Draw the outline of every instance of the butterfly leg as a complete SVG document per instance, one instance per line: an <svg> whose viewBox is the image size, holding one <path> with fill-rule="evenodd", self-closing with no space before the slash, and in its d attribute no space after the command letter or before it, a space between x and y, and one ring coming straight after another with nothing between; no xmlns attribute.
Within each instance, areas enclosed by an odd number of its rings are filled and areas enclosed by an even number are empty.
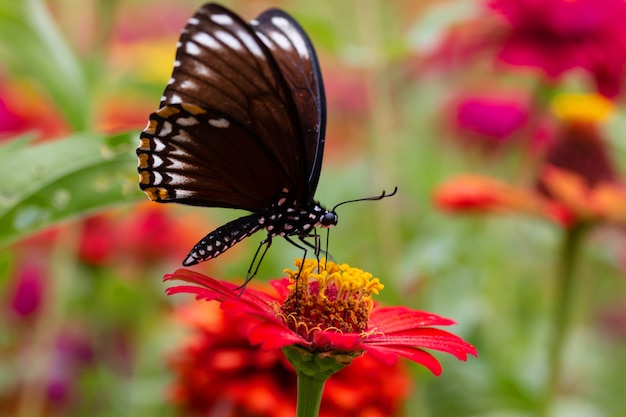
<svg viewBox="0 0 626 417"><path fill-rule="evenodd" d="M300 268L296 277L296 282L299 277L303 267L308 251L306 247L307 246L313 249L318 253L318 245L314 245L304 239L308 236L307 235L299 236L299 241L305 245L305 246L301 246L301 245L297 243L285 235L284 238L290 243L294 246L302 250L303 251L302 262Z"/></svg>
<svg viewBox="0 0 626 417"><path fill-rule="evenodd" d="M262 262L272 242L272 236L268 234L268 237L261 241L257 249L250 265L248 269L244 283L235 289L240 289L242 294L249 282L255 277ZM261 255L257 262L261 249L264 245L265 246Z"/></svg>
<svg viewBox="0 0 626 417"><path fill-rule="evenodd" d="M327 258L329 255L327 250L322 249L321 244L321 239L319 234L318 234L316 229L313 229L313 231L311 234L303 235L298 236L300 241L305 245L313 249L315 255L318 262L318 272L320 269L320 254L324 254ZM313 238L315 243L310 243L306 238Z"/></svg>

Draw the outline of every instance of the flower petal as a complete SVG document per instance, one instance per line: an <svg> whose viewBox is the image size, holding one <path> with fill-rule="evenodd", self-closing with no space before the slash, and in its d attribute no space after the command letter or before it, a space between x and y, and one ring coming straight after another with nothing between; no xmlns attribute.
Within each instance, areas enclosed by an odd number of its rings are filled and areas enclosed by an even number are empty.
<svg viewBox="0 0 626 417"><path fill-rule="evenodd" d="M435 375L440 375L442 371L440 363L434 356L427 352L418 348L397 347L381 346L370 346L367 350L368 354L372 355L376 359L389 365L394 364L397 360L397 355L400 355L414 362L421 364L431 371Z"/></svg>
<svg viewBox="0 0 626 417"><path fill-rule="evenodd" d="M477 351L473 346L454 334L443 330L431 328L425 328L421 329L416 329L401 335L385 335L375 334L367 338L364 344L368 347L373 345L380 346L413 347L433 349L451 354L461 360L466 360L468 354L477 355Z"/></svg>
<svg viewBox="0 0 626 417"><path fill-rule="evenodd" d="M403 332L410 329L414 329L425 326L444 325L448 325L457 324L452 320L448 319L432 313L416 310L412 310L406 307L387 307L385 308L375 308L371 313L369 321L369 327L385 334L392 334L398 332Z"/></svg>
<svg viewBox="0 0 626 417"><path fill-rule="evenodd" d="M292 331L281 323L271 322L263 322L252 328L248 336L251 344L255 345L259 344L263 350L269 350L284 347L290 345L298 345L309 346L310 343Z"/></svg>
<svg viewBox="0 0 626 417"><path fill-rule="evenodd" d="M360 334L354 333L343 333L336 331L320 331L315 331L313 340L316 347L320 348L323 350L327 349L352 350L365 350L361 343L362 338Z"/></svg>
<svg viewBox="0 0 626 417"><path fill-rule="evenodd" d="M545 209L545 202L537 195L531 191L513 186L499 180L483 176L466 174L453 177L436 188L433 198L438 207L449 212L473 212L477 213L500 212L516 212L543 213Z"/></svg>

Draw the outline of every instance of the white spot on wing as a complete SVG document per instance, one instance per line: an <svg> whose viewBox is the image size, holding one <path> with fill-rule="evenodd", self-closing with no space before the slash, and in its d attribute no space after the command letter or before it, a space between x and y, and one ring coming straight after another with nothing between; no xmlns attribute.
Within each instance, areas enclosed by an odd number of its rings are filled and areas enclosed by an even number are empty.
<svg viewBox="0 0 626 417"><path fill-rule="evenodd" d="M153 175L154 179L152 184L155 185L160 185L163 181L163 177L159 172L155 171L154 170Z"/></svg>
<svg viewBox="0 0 626 417"><path fill-rule="evenodd" d="M247 49L253 54L259 57L263 58L264 54L262 50L255 39L246 32L239 32L238 35L240 39L244 44Z"/></svg>
<svg viewBox="0 0 626 417"><path fill-rule="evenodd" d="M233 20L230 15L224 14L215 14L210 16L211 20L216 23L220 25L229 25L233 24Z"/></svg>
<svg viewBox="0 0 626 417"><path fill-rule="evenodd" d="M179 67L181 64L182 63L178 60L175 60L173 66L175 67Z"/></svg>
<svg viewBox="0 0 626 417"><path fill-rule="evenodd" d="M182 103L182 101L181 97L175 94L173 94L167 102L171 104Z"/></svg>
<svg viewBox="0 0 626 417"><path fill-rule="evenodd" d="M168 159L168 170L179 171L183 171L189 168L188 164L174 157L170 153L170 157ZM172 178L172 184L182 184L186 182L186 177L175 173L169 173Z"/></svg>
<svg viewBox="0 0 626 417"><path fill-rule="evenodd" d="M305 41L302 35L292 26L288 20L283 17L278 16L274 16L271 20L273 24L279 28L284 32L286 36L286 40L273 38L282 45L280 46L284 47L282 42L287 41L293 45L288 48L295 48L299 55L305 58L310 58L309 50Z"/></svg>
<svg viewBox="0 0 626 417"><path fill-rule="evenodd" d="M168 83L166 84L170 85L173 84L176 80L172 77L168 80Z"/></svg>
<svg viewBox="0 0 626 417"><path fill-rule="evenodd" d="M188 133L187 131L180 129L178 135L172 136L172 139L176 141L185 142L190 142L192 141L191 137Z"/></svg>
<svg viewBox="0 0 626 417"><path fill-rule="evenodd" d="M172 130L172 125L170 122L166 121L165 120L161 129L158 134L163 137L168 135L171 134Z"/></svg>
<svg viewBox="0 0 626 417"><path fill-rule="evenodd" d="M289 39L281 33L276 33L272 38L273 41L282 49L288 50L292 50L293 46Z"/></svg>
<svg viewBox="0 0 626 417"><path fill-rule="evenodd" d="M184 126L190 126L198 124L199 122L197 118L193 117L190 116L185 118L181 117L177 119L177 124Z"/></svg>
<svg viewBox="0 0 626 417"><path fill-rule="evenodd" d="M213 37L208 34L204 32L199 32L195 34L194 34L192 38L193 40L199 44L207 47L213 49L217 49L221 48L221 45Z"/></svg>
<svg viewBox="0 0 626 417"><path fill-rule="evenodd" d="M187 184L190 182L188 177L181 175L173 173L170 173L169 176L170 179L169 184L171 185L178 186Z"/></svg>
<svg viewBox="0 0 626 417"><path fill-rule="evenodd" d="M209 121L208 121L211 126L218 128L227 128L230 124L231 123L227 120L223 118L219 118L221 119L209 119Z"/></svg>
<svg viewBox="0 0 626 417"><path fill-rule="evenodd" d="M266 46L271 47L272 42L267 37L264 33L260 32L257 32L256 34Z"/></svg>
<svg viewBox="0 0 626 417"><path fill-rule="evenodd" d="M199 23L199 19L195 17L192 17L188 19L188 24L193 25L197 25Z"/></svg>
<svg viewBox="0 0 626 417"><path fill-rule="evenodd" d="M183 89L195 89L196 87L196 86L195 82L189 79L185 79L180 85L179 87Z"/></svg>
<svg viewBox="0 0 626 417"><path fill-rule="evenodd" d="M183 198L190 198L194 196L195 194L193 191L176 189L175 191L177 200L178 199Z"/></svg>
<svg viewBox="0 0 626 417"><path fill-rule="evenodd" d="M155 152L160 152L164 150L165 149L165 145L162 140L159 139L155 137L154 139L153 137L154 149Z"/></svg>
<svg viewBox="0 0 626 417"><path fill-rule="evenodd" d="M242 50L241 45L242 46L238 39L229 33L221 30L214 32L215 37L229 47L235 50Z"/></svg>
<svg viewBox="0 0 626 417"><path fill-rule="evenodd" d="M201 52L201 50L197 44L192 42L187 42L185 45L185 49L188 54L193 55L199 55Z"/></svg>
<svg viewBox="0 0 626 417"><path fill-rule="evenodd" d="M213 75L212 74L209 68L206 66L198 62L196 62L194 66L194 73L198 75L201 75L205 77L209 78Z"/></svg>
<svg viewBox="0 0 626 417"><path fill-rule="evenodd" d="M164 162L162 158L157 155L153 155L152 158L152 166L153 168L157 168L161 166Z"/></svg>

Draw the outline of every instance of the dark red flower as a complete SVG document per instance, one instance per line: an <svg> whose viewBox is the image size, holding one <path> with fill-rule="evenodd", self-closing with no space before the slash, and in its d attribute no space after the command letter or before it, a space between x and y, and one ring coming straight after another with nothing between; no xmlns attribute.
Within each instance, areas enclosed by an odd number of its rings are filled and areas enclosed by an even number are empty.
<svg viewBox="0 0 626 417"><path fill-rule="evenodd" d="M432 349L449 353L461 360L466 360L468 354L476 355L475 348L457 336L431 326L447 326L455 323L451 320L428 312L412 310L407 307L381 307L374 304L372 298L383 286L376 277L359 269L324 261L306 260L303 266L297 259L295 271L288 271L290 278L272 281L277 295L249 288L242 294L235 284L219 281L190 270L180 269L174 273L166 276L166 280L182 280L196 285L177 286L168 289L168 294L191 293L202 299L220 301L224 310L230 314L251 314L259 323L249 331L250 342L261 345L262 349L275 349L290 346L297 346L313 353L354 356L367 352L371 357L389 365L396 362L398 354L426 367L438 376L442 371L438 360L424 349ZM294 280L297 276L297 286Z"/></svg>
<svg viewBox="0 0 626 417"><path fill-rule="evenodd" d="M535 67L540 69L551 78L557 78L570 69L580 68L591 74L596 83L598 92L609 97L617 95L620 91L626 63L626 32L623 25L626 20L626 3L622 0L579 0L575 1L563 0L490 0L489 8L504 18L508 29L504 34L498 57L501 61L511 65Z"/></svg>

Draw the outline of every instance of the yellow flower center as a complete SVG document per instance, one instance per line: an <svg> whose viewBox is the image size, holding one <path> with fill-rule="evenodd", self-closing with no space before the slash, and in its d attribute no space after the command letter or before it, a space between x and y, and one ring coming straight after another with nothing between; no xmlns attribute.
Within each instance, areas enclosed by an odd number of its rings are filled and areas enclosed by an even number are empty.
<svg viewBox="0 0 626 417"><path fill-rule="evenodd" d="M552 102L552 110L558 118L564 121L578 123L598 124L607 120L612 114L614 107L613 103L609 100L597 94L561 94L555 97Z"/></svg>
<svg viewBox="0 0 626 417"><path fill-rule="evenodd" d="M369 316L374 304L371 296L377 294L383 287L378 278L373 278L372 274L345 264L340 265L330 261L310 259L305 260L303 265L301 259L296 259L295 264L297 268L293 270L285 270L292 282L289 287L290 293L280 309L280 315L288 326L297 333L311 341L312 332L319 330L334 330L347 333L360 333L366 331Z"/></svg>

